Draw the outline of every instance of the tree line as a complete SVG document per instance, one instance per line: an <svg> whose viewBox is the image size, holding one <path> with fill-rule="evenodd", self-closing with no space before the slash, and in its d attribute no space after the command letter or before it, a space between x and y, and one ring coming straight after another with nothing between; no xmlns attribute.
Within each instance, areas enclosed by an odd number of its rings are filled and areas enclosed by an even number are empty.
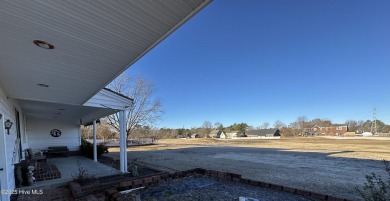
<svg viewBox="0 0 390 201"><path fill-rule="evenodd" d="M148 133L159 138L168 138L189 137L193 134L198 134L202 137L206 137L214 129L222 131L226 133L234 131L241 131L261 129L269 129L273 128L278 129L281 131L282 136L287 137L301 136L305 128L309 128L313 127L317 125L321 127L329 127L339 125L334 123L329 119L319 118L309 119L304 116L300 116L293 122L287 124L279 120L274 122L273 124L266 122L263 123L258 126L252 126L246 123L236 123L226 126L219 122L214 123L214 124L209 121L205 121L202 125L198 127L186 128L163 128L155 129ZM352 119L340 124L347 125L350 132L360 133L367 132L371 131L372 124L372 120L352 120ZM390 125L385 124L382 120L376 120L377 133L390 133Z"/></svg>
<svg viewBox="0 0 390 201"><path fill-rule="evenodd" d="M135 126L133 129L131 138L138 138L149 137L158 139L165 138L184 138L191 137L192 134L197 134L201 137L207 137L212 130L219 130L226 133L234 131L242 131L260 129L266 129L275 128L279 129L283 137L290 137L299 136L303 133L305 128L310 128L316 125L323 127L336 126L331 120L327 119L316 118L310 120L304 116L300 116L293 122L286 124L281 121L276 121L272 124L267 121L256 127L250 125L246 123L236 123L226 126L219 122L214 123L214 124L209 121L205 121L201 126L189 128L154 128L147 126ZM371 131L372 124L372 120L346 120L343 124L348 126L350 132L362 133ZM107 120L103 120L97 131L97 136L99 139L120 138L117 130L112 128ZM377 133L390 133L390 125L385 124L382 120L376 120ZM85 137L90 138L93 128L87 127L82 129L82 133Z"/></svg>

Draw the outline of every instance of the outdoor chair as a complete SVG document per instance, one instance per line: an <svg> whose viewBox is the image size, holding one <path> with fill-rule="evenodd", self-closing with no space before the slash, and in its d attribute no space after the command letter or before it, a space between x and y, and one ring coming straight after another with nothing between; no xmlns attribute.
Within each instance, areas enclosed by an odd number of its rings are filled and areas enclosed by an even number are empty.
<svg viewBox="0 0 390 201"><path fill-rule="evenodd" d="M32 161L41 162L41 161L46 163L46 156L44 155L39 154L41 153L36 153L34 154L31 148L27 148L29 149L26 149L26 159L30 161Z"/></svg>

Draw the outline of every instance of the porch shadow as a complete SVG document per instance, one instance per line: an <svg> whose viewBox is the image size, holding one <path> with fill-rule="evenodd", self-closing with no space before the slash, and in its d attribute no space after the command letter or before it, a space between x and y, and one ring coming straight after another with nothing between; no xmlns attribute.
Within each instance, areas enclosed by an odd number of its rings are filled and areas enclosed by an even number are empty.
<svg viewBox="0 0 390 201"><path fill-rule="evenodd" d="M24 186L17 189L32 189L52 187L66 185L68 182L73 180L73 176L79 172L77 162L79 162L83 168L87 170L87 173L99 177L111 175L120 174L120 171L116 169L103 164L92 160L82 156L69 156L71 157L59 158L52 158L47 160L48 165L53 164L57 167L61 174L61 178L48 180L38 181L32 186Z"/></svg>

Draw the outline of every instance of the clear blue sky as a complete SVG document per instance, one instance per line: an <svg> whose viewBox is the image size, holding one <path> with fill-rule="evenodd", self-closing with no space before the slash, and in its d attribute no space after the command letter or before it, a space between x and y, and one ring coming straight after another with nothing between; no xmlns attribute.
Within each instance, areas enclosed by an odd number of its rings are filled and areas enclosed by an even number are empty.
<svg viewBox="0 0 390 201"><path fill-rule="evenodd" d="M390 1L342 0L317 1L307 0L292 1L288 0L265 1L251 0L242 1L223 0L214 0L213 2L131 67L128 71L131 75L139 74L155 84L157 91L156 95L163 101L165 111L164 120L157 126L175 128L201 126L204 121L221 122L225 126L235 123L244 122L257 127L266 121L272 125L278 119L288 124L303 115L310 119L315 118L327 118L336 123L344 123L347 119L364 120L371 119L373 106L377 107L377 118L390 125Z"/></svg>

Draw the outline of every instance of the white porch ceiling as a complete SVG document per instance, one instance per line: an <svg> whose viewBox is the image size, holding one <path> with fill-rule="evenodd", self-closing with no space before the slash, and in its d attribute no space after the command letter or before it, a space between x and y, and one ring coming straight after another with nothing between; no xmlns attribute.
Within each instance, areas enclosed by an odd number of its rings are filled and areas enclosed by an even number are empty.
<svg viewBox="0 0 390 201"><path fill-rule="evenodd" d="M80 124L84 124L97 119L102 118L117 112L116 110L108 108L103 108L82 106L70 105L55 103L50 103L37 101L23 100L16 100L23 109L23 111L27 118L36 119L54 120L65 121L70 121L81 120Z"/></svg>
<svg viewBox="0 0 390 201"><path fill-rule="evenodd" d="M27 1L0 1L0 85L10 97L21 101L23 108L30 112L34 110L25 100L72 105L82 105L137 60L210 2L210 0L139 0L87 1L71 0L65 1L35 0ZM33 40L41 40L51 43L55 48L51 50L39 48L33 44ZM41 87L36 84L47 84L48 88Z"/></svg>

